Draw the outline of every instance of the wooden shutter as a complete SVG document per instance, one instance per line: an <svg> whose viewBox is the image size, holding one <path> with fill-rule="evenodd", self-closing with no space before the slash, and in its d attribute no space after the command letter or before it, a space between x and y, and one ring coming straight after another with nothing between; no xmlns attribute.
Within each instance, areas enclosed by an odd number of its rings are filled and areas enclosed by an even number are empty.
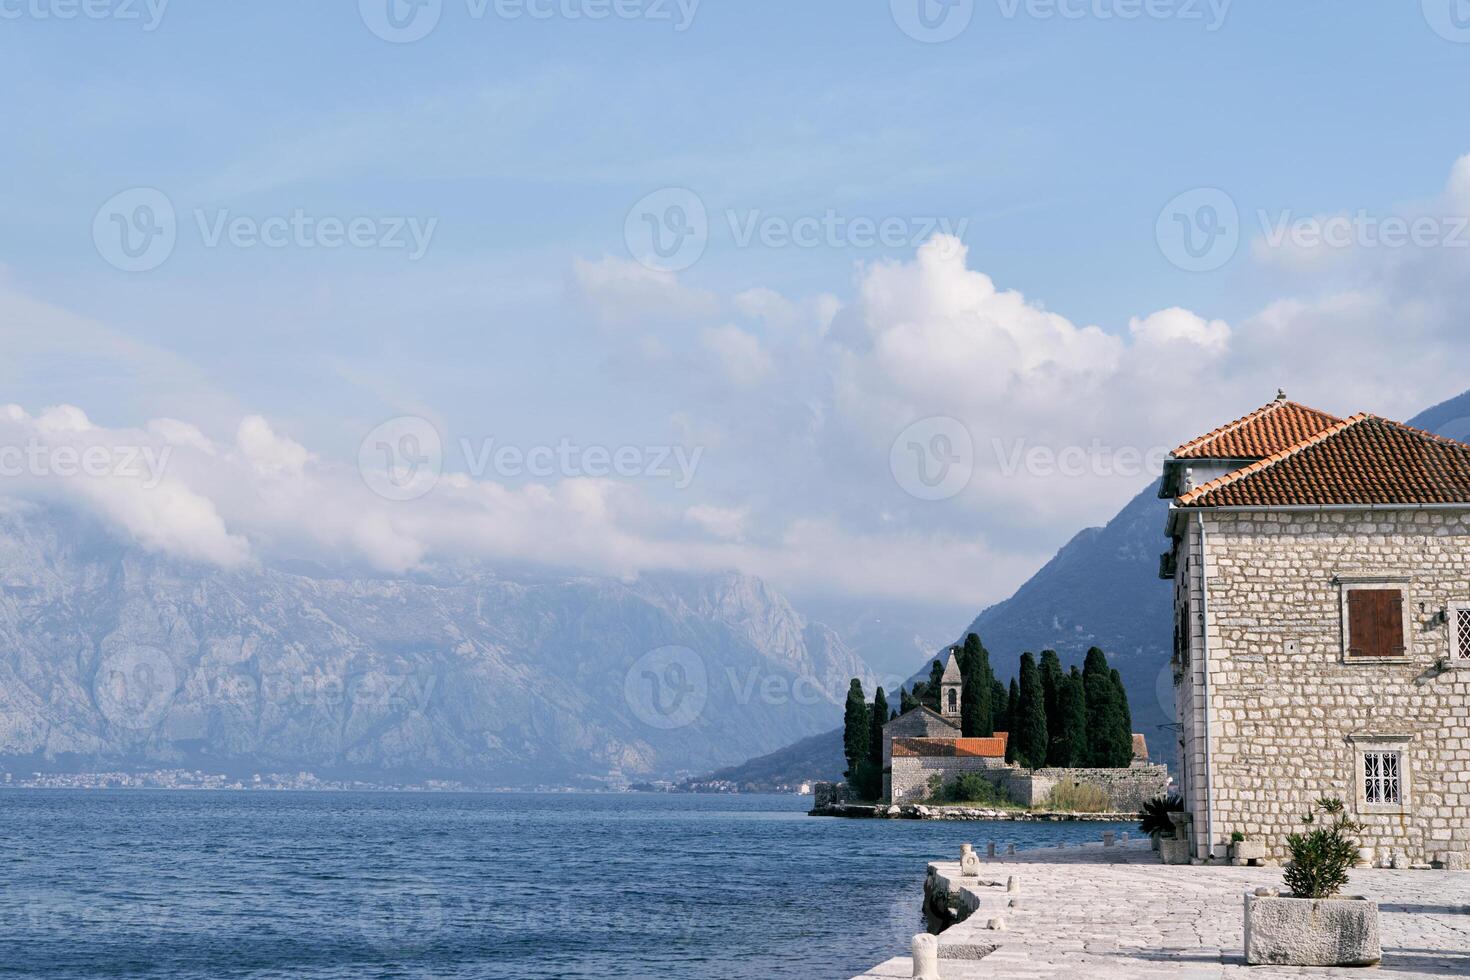
<svg viewBox="0 0 1470 980"><path fill-rule="evenodd" d="M1356 589L1348 592L1350 656L1356 658L1401 658L1405 656L1403 621L1403 592L1397 589Z"/></svg>

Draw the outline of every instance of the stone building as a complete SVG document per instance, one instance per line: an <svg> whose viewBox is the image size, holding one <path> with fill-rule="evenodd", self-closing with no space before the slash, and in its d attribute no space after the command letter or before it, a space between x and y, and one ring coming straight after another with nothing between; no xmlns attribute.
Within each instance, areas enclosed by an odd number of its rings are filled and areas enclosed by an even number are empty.
<svg viewBox="0 0 1470 980"><path fill-rule="evenodd" d="M1193 825L1195 857L1222 857L1234 831L1265 844L1272 857L1285 856L1285 840L1320 796L1340 797L1379 860L1401 853L1412 862L1460 863L1470 851L1470 446L1367 414L1342 420L1280 397L1261 409L1176 449L1168 461L1161 495L1173 498L1167 528L1173 543L1160 570L1175 586L1174 679L1180 735L1179 782Z"/></svg>
<svg viewBox="0 0 1470 980"><path fill-rule="evenodd" d="M1040 806L1054 787L1065 782L1086 782L1107 791L1113 810L1137 811L1144 799L1163 793L1169 778L1165 766L1148 764L1144 736L1134 735L1135 764L1126 770L1060 769L1024 770L1005 761L1009 734L1000 732L991 737L962 738L960 710L963 684L956 650L950 650L941 681L939 713L921 704L883 726L883 799L889 803L913 802L928 797L930 779L936 775L947 781L965 773L977 773L992 781L1017 803L1027 806Z"/></svg>

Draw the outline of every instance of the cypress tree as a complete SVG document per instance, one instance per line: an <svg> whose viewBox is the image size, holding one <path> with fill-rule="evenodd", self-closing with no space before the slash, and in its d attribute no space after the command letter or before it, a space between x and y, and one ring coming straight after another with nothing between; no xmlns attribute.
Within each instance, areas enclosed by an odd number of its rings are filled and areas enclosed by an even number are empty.
<svg viewBox="0 0 1470 980"><path fill-rule="evenodd" d="M944 664L936 659L932 664L925 696L925 703L934 710L942 713L941 699L942 693L942 681L944 670Z"/></svg>
<svg viewBox="0 0 1470 980"><path fill-rule="evenodd" d="M1061 736L1054 744L1058 745L1057 765L1064 767L1085 767L1089 752L1087 741L1087 711L1083 675L1077 667L1073 666L1063 682L1060 700L1060 710L1062 718Z"/></svg>
<svg viewBox="0 0 1470 980"><path fill-rule="evenodd" d="M848 768L845 775L852 783L858 776L859 765L867 760L870 735L869 709L865 701L860 680L855 678L851 681L845 704L844 719L844 752ZM855 790L861 788L854 783Z"/></svg>
<svg viewBox="0 0 1470 980"><path fill-rule="evenodd" d="M1060 767L1062 752L1060 745L1063 729L1063 721L1061 709L1061 696L1065 678L1057 652L1053 650L1044 650L1040 660L1040 672L1044 695L1045 717L1048 736L1048 744L1046 752L1046 765Z"/></svg>
<svg viewBox="0 0 1470 980"><path fill-rule="evenodd" d="M976 633L971 633L967 636L961 655L961 663L963 684L961 706L962 731L963 737L986 737L993 734L993 709L991 704L992 688L988 654Z"/></svg>
<svg viewBox="0 0 1470 980"><path fill-rule="evenodd" d="M906 713L919 705L919 700L906 689L900 688L900 705L899 714Z"/></svg>
<svg viewBox="0 0 1470 980"><path fill-rule="evenodd" d="M1017 722L1019 714L1020 691L1017 679L1012 677L1006 704L1005 721L1005 729L1009 734L1005 761L1013 763L1017 761L1017 747L1018 743Z"/></svg>
<svg viewBox="0 0 1470 980"><path fill-rule="evenodd" d="M874 701L870 710L871 722L868 756L871 763L876 766L881 774L883 755L883 729L889 718L889 710L884 689L880 686L876 691Z"/></svg>
<svg viewBox="0 0 1470 980"><path fill-rule="evenodd" d="M1118 726L1116 696L1106 655L1098 648L1092 647L1086 655L1083 672L1088 721L1087 739L1088 743L1087 766L1111 768L1113 734Z"/></svg>
<svg viewBox="0 0 1470 980"><path fill-rule="evenodd" d="M1043 768L1046 764L1048 745L1048 735L1045 708L1045 693L1036 659L1032 653L1026 652L1021 656L1019 684L1019 708L1016 724L1017 731L1011 737L1017 741L1016 762L1029 769Z"/></svg>
<svg viewBox="0 0 1470 980"><path fill-rule="evenodd" d="M1113 687L1116 707L1116 745L1113 751L1114 766L1120 768L1131 766L1133 756L1132 741L1132 718L1126 688L1117 669L1112 669L1110 675Z"/></svg>
<svg viewBox="0 0 1470 980"><path fill-rule="evenodd" d="M991 676L992 706L991 733L1008 731L1008 696L1006 686L995 676L992 670Z"/></svg>

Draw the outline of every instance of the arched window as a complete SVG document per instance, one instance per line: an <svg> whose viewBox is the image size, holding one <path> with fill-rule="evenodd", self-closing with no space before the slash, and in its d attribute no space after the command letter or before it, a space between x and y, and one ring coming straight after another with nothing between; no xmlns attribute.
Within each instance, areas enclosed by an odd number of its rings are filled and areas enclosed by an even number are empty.
<svg viewBox="0 0 1470 980"><path fill-rule="evenodd" d="M949 696L949 710L952 712L958 710L958 694L953 688L948 692Z"/></svg>

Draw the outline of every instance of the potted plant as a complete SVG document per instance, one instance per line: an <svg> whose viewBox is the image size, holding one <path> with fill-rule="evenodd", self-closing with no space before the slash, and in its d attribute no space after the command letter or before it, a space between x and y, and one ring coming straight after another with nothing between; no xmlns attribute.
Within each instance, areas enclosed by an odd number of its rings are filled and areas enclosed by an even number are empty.
<svg viewBox="0 0 1470 980"><path fill-rule="evenodd" d="M1140 817L1139 832L1151 838L1153 850L1157 852L1160 848L1160 839L1164 836L1174 836L1174 825L1169 816L1169 812L1179 812L1183 810L1183 799L1177 795L1168 795L1153 798L1144 802Z"/></svg>
<svg viewBox="0 0 1470 980"><path fill-rule="evenodd" d="M1231 842L1230 853L1232 864L1238 866L1245 866L1254 861L1263 861L1266 857L1264 843L1249 840L1245 834L1239 831L1234 831L1231 836Z"/></svg>
<svg viewBox="0 0 1470 980"><path fill-rule="evenodd" d="M1245 895L1245 939L1246 963L1320 967L1376 965L1382 960L1378 905L1360 897L1337 897L1348 882L1348 871L1358 860L1358 845L1351 835L1361 832L1362 826L1346 817L1341 799L1323 798L1316 805L1326 819L1319 820L1315 811L1305 816L1308 832L1288 835L1287 846L1292 858L1283 875L1293 895L1279 897L1265 888Z"/></svg>

